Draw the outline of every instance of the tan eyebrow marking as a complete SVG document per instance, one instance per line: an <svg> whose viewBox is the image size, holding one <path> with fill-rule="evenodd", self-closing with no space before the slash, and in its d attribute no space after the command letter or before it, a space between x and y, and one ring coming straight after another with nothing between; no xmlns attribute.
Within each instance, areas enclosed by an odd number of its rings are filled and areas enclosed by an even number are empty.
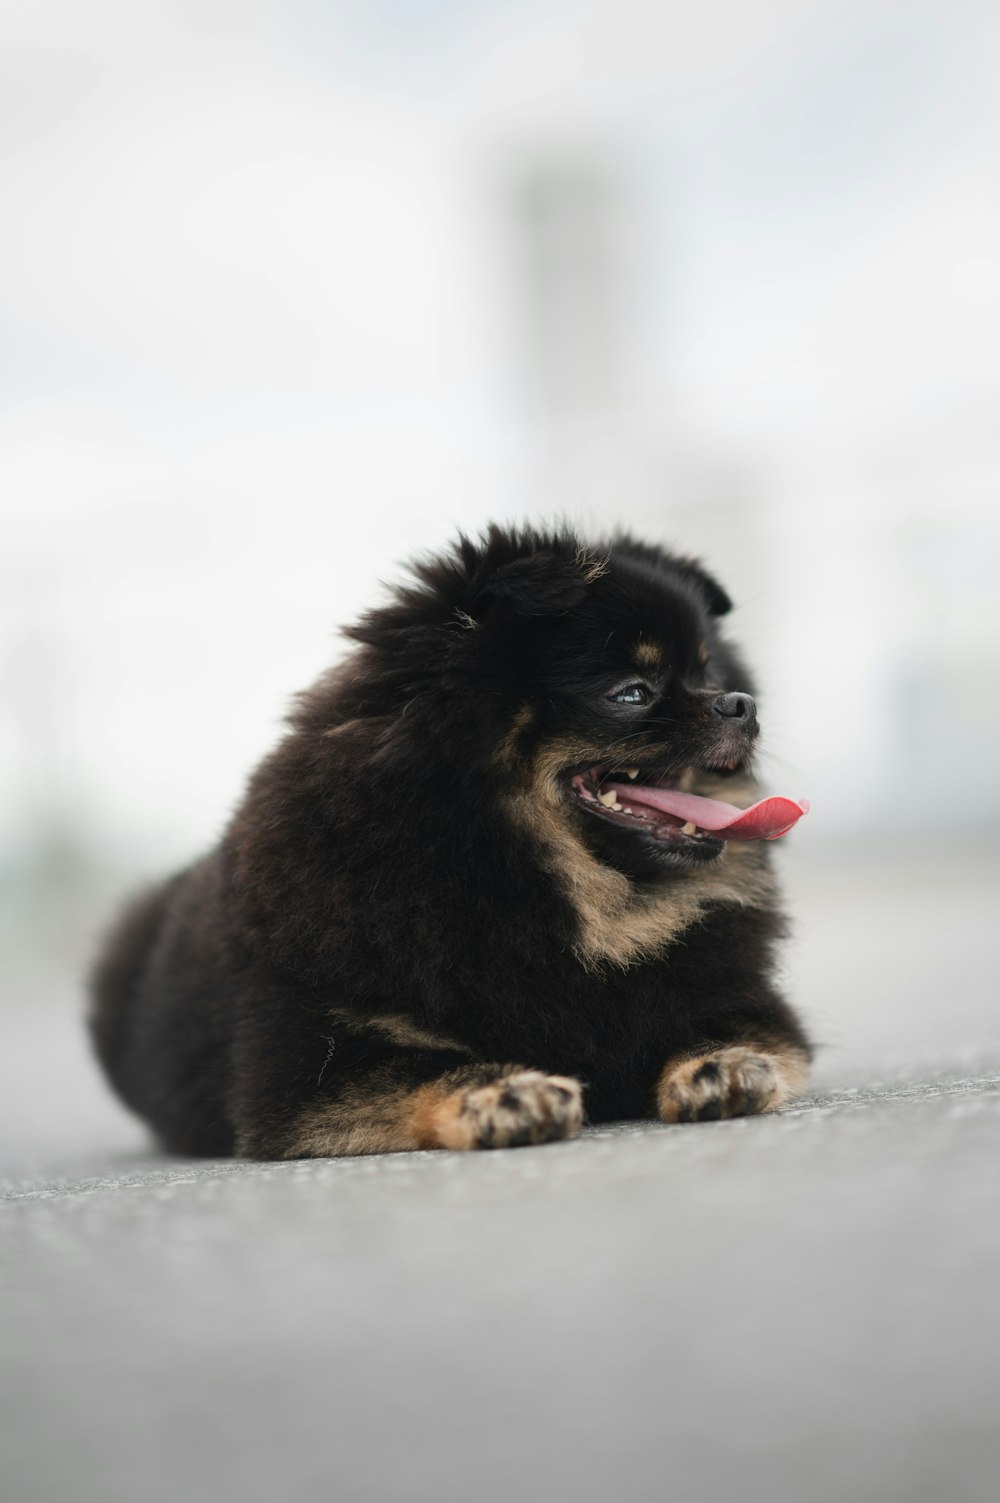
<svg viewBox="0 0 1000 1503"><path fill-rule="evenodd" d="M658 644L644 640L640 638L633 650L633 657L637 665L647 668L659 668L662 663L662 649Z"/></svg>
<svg viewBox="0 0 1000 1503"><path fill-rule="evenodd" d="M709 650L706 643L702 642L699 647L698 652L699 661L703 667L708 663L710 655Z"/></svg>

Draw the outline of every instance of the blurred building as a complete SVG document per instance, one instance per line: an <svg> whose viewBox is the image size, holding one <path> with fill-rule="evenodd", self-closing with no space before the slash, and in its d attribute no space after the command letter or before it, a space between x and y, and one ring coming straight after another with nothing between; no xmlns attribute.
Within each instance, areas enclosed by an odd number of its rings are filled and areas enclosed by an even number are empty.
<svg viewBox="0 0 1000 1503"><path fill-rule="evenodd" d="M986 0L868 5L841 0L718 0L693 9L641 0L474 4L466 0L46 4L5 7L0 178L7 230L0 243L0 494L4 523L0 568L0 874L10 934L63 933L133 874L184 859L218 831L251 765L274 738L286 698L339 651L334 635L405 556L489 519L570 516L595 533L621 525L706 555L742 604L734 625L762 670L772 781L815 802L807 838L982 835L1000 823L997 604L1000 358L1000 20Z"/></svg>

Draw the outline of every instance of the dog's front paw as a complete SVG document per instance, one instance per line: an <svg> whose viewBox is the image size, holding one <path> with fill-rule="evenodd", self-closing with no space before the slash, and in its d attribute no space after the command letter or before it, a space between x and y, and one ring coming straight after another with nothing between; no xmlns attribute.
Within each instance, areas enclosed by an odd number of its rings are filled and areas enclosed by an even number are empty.
<svg viewBox="0 0 1000 1503"><path fill-rule="evenodd" d="M666 1122L706 1121L767 1112L783 1104L804 1084L807 1062L799 1053L769 1052L742 1046L733 1046L667 1065L661 1075L657 1092L658 1114Z"/></svg>
<svg viewBox="0 0 1000 1503"><path fill-rule="evenodd" d="M441 1146L456 1149L483 1149L521 1146L572 1137L580 1132L583 1120L582 1091L580 1083L573 1078L547 1075L539 1071L521 1070L485 1085L453 1093L437 1112L437 1127Z"/></svg>

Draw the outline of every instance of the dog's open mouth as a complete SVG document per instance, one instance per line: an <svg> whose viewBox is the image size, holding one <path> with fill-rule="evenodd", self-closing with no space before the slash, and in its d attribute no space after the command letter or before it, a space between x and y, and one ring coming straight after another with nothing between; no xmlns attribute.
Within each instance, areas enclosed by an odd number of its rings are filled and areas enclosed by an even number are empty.
<svg viewBox="0 0 1000 1503"><path fill-rule="evenodd" d="M573 773L569 780L570 795L594 816L675 846L720 851L726 841L776 840L788 832L809 809L808 801L777 797L764 798L745 810L729 803L684 792L677 786L678 780L643 774L641 768L612 768L598 765Z"/></svg>

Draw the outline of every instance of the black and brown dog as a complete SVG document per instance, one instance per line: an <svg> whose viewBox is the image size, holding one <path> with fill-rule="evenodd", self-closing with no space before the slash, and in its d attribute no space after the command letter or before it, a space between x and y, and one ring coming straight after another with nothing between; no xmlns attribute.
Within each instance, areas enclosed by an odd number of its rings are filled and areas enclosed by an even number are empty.
<svg viewBox="0 0 1000 1503"><path fill-rule="evenodd" d="M804 806L757 796L748 773L758 727L746 669L718 627L731 602L700 565L624 537L592 550L568 533L497 529L413 568L413 580L349 631L355 652L298 700L287 736L260 767L218 848L132 906L113 934L94 975L92 1027L100 1057L118 1093L175 1151L280 1158L431 1148L488 1148L540 1142L575 1135L586 1111L592 1121L640 1117L685 1122L773 1110L804 1086L811 1051L803 1030L773 985L773 950L783 928L766 843L794 824Z"/></svg>

